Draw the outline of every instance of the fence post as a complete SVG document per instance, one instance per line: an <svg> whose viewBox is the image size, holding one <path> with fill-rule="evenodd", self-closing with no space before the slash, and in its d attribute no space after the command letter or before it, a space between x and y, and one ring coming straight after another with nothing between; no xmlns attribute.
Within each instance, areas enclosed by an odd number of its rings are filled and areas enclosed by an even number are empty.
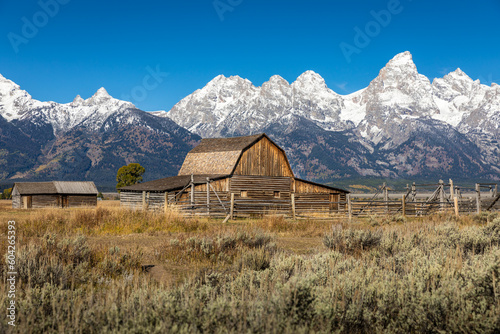
<svg viewBox="0 0 500 334"><path fill-rule="evenodd" d="M481 212L481 206L480 189L480 184L476 183L475 187L476 191L476 198L477 214L480 214Z"/></svg>
<svg viewBox="0 0 500 334"><path fill-rule="evenodd" d="M387 186L385 182L383 183L384 199L386 206L386 214L390 213L389 212L389 206L388 201L389 199Z"/></svg>
<svg viewBox="0 0 500 334"><path fill-rule="evenodd" d="M194 177L192 173L191 175L191 187L190 202L192 203L190 203L192 207L191 209L193 210L194 208L193 206L195 201L194 200Z"/></svg>
<svg viewBox="0 0 500 334"><path fill-rule="evenodd" d="M445 205L444 201L445 201L444 185L444 181L443 180L439 180L439 192L440 210L441 212L444 211Z"/></svg>
<svg viewBox="0 0 500 334"><path fill-rule="evenodd" d="M347 199L348 209L348 213L349 221L353 220L352 219L352 205L351 201L350 194L348 194L346 195Z"/></svg>
<svg viewBox="0 0 500 334"><path fill-rule="evenodd" d="M210 215L210 180L207 176L207 182L206 186L207 188L206 192L207 198L207 214Z"/></svg>
<svg viewBox="0 0 500 334"><path fill-rule="evenodd" d="M455 214L458 218L459 216L459 210L458 201L458 197L454 197L454 204Z"/></svg>
<svg viewBox="0 0 500 334"><path fill-rule="evenodd" d="M230 210L230 219L233 220L234 218L234 201L235 203L234 198L234 193L231 193L231 197Z"/></svg>
<svg viewBox="0 0 500 334"><path fill-rule="evenodd" d="M142 194L142 206L143 210L146 210L146 191L143 191Z"/></svg>
<svg viewBox="0 0 500 334"><path fill-rule="evenodd" d="M449 179L450 187L450 197L453 201L454 197L454 184L452 179Z"/></svg>
<svg viewBox="0 0 500 334"><path fill-rule="evenodd" d="M292 213L292 217L295 221L296 218L296 214L295 201L295 193L291 193L291 199Z"/></svg>
<svg viewBox="0 0 500 334"><path fill-rule="evenodd" d="M406 215L406 196L404 195L402 195L402 212L404 218Z"/></svg>
<svg viewBox="0 0 500 334"><path fill-rule="evenodd" d="M168 211L168 191L165 191L164 196L164 211L166 215Z"/></svg>

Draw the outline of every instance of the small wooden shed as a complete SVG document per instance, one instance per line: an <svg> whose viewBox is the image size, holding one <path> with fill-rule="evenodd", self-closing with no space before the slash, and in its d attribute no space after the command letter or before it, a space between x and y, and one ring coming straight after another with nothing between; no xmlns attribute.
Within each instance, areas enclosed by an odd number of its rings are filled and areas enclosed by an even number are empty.
<svg viewBox="0 0 500 334"><path fill-rule="evenodd" d="M81 182L59 181L53 181L49 182L18 182L14 184L12 195L12 208L22 208L26 209L51 207L66 208L88 206L96 206L98 191L94 183L89 181Z"/></svg>
<svg viewBox="0 0 500 334"><path fill-rule="evenodd" d="M122 207L152 209L160 209L169 204L176 204L193 212L206 213L212 216L231 213L237 216L248 216L261 213L272 212L295 216L296 211L318 210L336 212L345 208L338 202L345 201L348 191L300 179L295 177L284 150L276 144L266 134L259 134L243 137L202 139L199 145L189 152L177 176L120 188L120 199Z"/></svg>

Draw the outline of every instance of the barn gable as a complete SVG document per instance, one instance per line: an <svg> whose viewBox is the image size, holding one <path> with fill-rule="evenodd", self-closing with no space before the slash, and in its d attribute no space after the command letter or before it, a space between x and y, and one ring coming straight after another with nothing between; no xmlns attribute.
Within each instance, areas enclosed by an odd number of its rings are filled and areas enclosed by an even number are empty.
<svg viewBox="0 0 500 334"><path fill-rule="evenodd" d="M241 156L233 171L233 174L238 175L262 176L285 177L294 177L293 172L289 164L288 160L284 151L266 136L264 135L256 142L242 152Z"/></svg>
<svg viewBox="0 0 500 334"><path fill-rule="evenodd" d="M189 152L180 170L178 175L204 174L247 175L272 176L278 176L293 177L293 173L286 157L286 153L268 137L264 134L231 138L219 138L203 139L198 146Z"/></svg>

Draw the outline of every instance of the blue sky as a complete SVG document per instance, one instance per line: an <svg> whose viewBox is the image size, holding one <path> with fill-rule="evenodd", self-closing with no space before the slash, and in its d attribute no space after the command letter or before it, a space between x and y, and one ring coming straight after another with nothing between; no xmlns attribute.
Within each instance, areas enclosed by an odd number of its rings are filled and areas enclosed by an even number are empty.
<svg viewBox="0 0 500 334"><path fill-rule="evenodd" d="M412 0L366 1L355 0L335 1L208 0L144 1L45 0L37 1L0 1L0 73L18 84L35 98L43 101L70 102L78 94L87 99L103 85L113 97L129 100L145 111L168 110L177 102L220 74L242 76L259 86L277 73L292 83L305 70L314 70L324 77L329 87L338 93L345 94L366 87L388 60L399 52L410 51L419 71L430 78L439 77L459 67L470 76L485 83L500 82L500 30L498 24L500 13L500 0L485 0L472 2Z"/></svg>

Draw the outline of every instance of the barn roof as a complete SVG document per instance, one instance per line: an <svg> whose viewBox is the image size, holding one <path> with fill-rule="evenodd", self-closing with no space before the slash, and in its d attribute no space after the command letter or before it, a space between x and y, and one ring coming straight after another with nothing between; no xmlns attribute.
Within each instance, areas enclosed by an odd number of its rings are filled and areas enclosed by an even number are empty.
<svg viewBox="0 0 500 334"><path fill-rule="evenodd" d="M87 181L76 182L70 181L53 181L49 182L18 182L14 184L15 192L21 195L53 194L93 195L97 195L98 191L94 183L95 182Z"/></svg>
<svg viewBox="0 0 500 334"><path fill-rule="evenodd" d="M144 191L163 192L183 189L185 187L189 185L191 181L191 175L182 175L180 176L175 176L147 182L137 184L120 188L120 191ZM227 175L213 174L203 174L199 175L193 175L194 180L194 184L202 184L207 182L207 177L211 180L216 180L227 177Z"/></svg>
<svg viewBox="0 0 500 334"><path fill-rule="evenodd" d="M222 174L227 175L232 174L243 152L260 140L265 137L284 153L284 150L273 142L265 133L241 137L225 138L206 138L201 140L200 144L191 150L186 157L178 175L205 174Z"/></svg>
<svg viewBox="0 0 500 334"><path fill-rule="evenodd" d="M192 149L189 153L199 153L218 152L237 151L241 151L250 146L264 136L266 134L258 134L254 135L240 137L222 138L208 138L202 139L199 145Z"/></svg>

